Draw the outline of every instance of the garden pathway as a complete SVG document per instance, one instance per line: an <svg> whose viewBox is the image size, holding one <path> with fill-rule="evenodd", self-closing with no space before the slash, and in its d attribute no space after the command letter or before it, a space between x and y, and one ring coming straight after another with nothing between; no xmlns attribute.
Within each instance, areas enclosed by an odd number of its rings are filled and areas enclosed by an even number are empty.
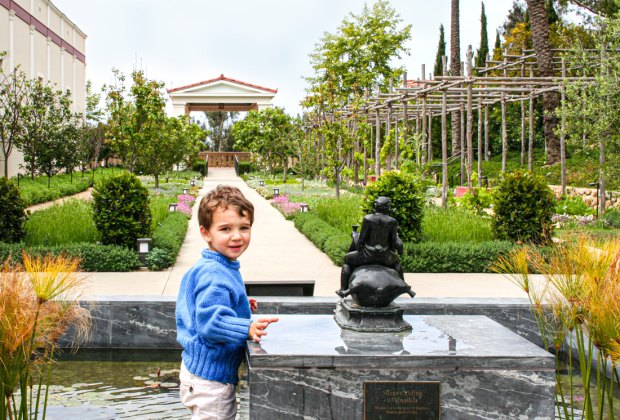
<svg viewBox="0 0 620 420"><path fill-rule="evenodd" d="M49 201L37 204L31 206L26 208L27 211L32 212L50 207L56 204L60 204L68 200L75 199L89 200L92 199L91 191L92 193L92 188L89 189L73 195L57 199L58 200Z"/></svg>
<svg viewBox="0 0 620 420"><path fill-rule="evenodd" d="M339 286L340 268L334 265L328 257L318 249L273 207L254 190L250 188L234 173L234 169L210 168L209 175L204 181L199 198L219 184L230 184L238 187L255 206L255 220L252 232L252 243L240 259L242 273L245 280L315 280L315 296L335 296L334 292ZM196 204L189 225L188 231L175 265L170 270L159 272L102 273L89 273L90 286L86 294L92 296L123 295L176 296L183 273L194 264L205 244L199 233ZM405 278L419 297L494 298L526 298L525 293L501 275L492 274L420 273L406 273Z"/></svg>

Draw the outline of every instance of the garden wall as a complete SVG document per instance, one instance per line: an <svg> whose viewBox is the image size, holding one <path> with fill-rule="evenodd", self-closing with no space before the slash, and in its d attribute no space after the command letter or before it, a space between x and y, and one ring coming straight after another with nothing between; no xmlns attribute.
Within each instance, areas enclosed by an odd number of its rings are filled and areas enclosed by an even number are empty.
<svg viewBox="0 0 620 420"><path fill-rule="evenodd" d="M593 188L586 188L566 187L566 194L569 196L577 196L582 198L585 203L593 209L597 209L597 189ZM620 192L612 191L606 191L606 202L605 206L607 209L614 208L620 209ZM555 185L550 185L550 187L558 199L561 196L561 186Z"/></svg>

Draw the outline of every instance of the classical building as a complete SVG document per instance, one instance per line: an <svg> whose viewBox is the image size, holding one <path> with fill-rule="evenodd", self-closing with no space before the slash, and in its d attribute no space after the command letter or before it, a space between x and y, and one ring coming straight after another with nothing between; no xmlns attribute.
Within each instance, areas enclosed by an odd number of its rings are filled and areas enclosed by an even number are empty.
<svg viewBox="0 0 620 420"><path fill-rule="evenodd" d="M0 61L0 67L7 73L19 65L29 78L53 83L57 89L71 91L74 112L82 112L85 108L85 45L86 35L49 0L0 0L0 50L7 53ZM7 164L0 155L0 173L3 173L5 163L9 168L9 176L14 176L18 171L23 156L14 148Z"/></svg>
<svg viewBox="0 0 620 420"><path fill-rule="evenodd" d="M180 87L167 89L172 105L172 115L177 116L187 114L193 111L242 111L259 110L273 106L271 102L278 90L264 87L227 77L222 74L219 77Z"/></svg>

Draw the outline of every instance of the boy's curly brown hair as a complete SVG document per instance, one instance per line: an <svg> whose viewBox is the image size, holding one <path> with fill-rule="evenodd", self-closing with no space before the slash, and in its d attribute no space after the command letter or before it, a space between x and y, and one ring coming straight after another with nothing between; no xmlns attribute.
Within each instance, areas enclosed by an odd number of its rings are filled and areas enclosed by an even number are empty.
<svg viewBox="0 0 620 420"><path fill-rule="evenodd" d="M212 222L213 213L219 208L226 209L231 207L236 209L240 216L249 218L252 225L254 218L254 209L253 205L242 193L237 187L226 185L218 185L215 189L211 190L207 195L203 197L200 203L198 214L199 225L204 227L205 229L209 229Z"/></svg>

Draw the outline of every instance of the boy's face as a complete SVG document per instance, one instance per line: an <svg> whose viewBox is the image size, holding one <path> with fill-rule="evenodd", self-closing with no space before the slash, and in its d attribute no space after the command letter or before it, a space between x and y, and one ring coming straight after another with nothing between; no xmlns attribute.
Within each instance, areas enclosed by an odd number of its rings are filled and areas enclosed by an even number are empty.
<svg viewBox="0 0 620 420"><path fill-rule="evenodd" d="M236 260L246 250L249 245L251 237L251 225L249 217L245 216L241 216L235 208L216 208L212 216L212 222L208 230L204 226L200 226L200 232L212 251L218 252L231 260Z"/></svg>

